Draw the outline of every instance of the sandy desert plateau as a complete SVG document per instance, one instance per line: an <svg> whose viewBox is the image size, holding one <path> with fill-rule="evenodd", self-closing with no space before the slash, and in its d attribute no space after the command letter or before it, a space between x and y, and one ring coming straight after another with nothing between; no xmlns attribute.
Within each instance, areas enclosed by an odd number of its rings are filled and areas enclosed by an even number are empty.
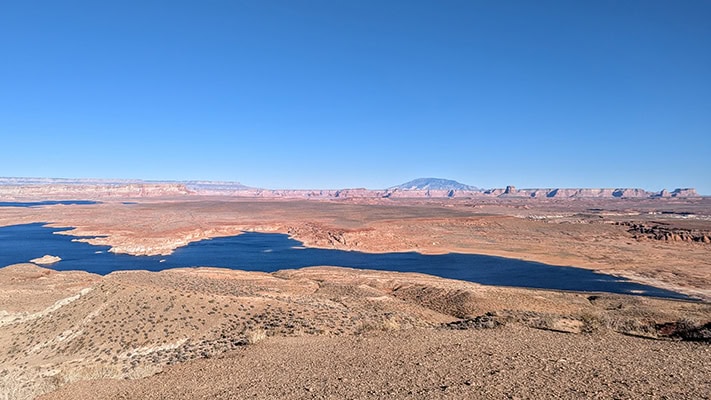
<svg viewBox="0 0 711 400"><path fill-rule="evenodd" d="M425 254L459 253L498 256L587 269L688 295L691 301L595 292L574 292L484 285L421 274L356 269L325 265L268 272L249 272L202 265L154 272L135 270L99 275L81 271L56 271L52 265L23 261L0 269L0 399L219 399L516 398L610 398L709 399L711 389L711 198L680 192L654 195L638 192L533 192L510 188L484 193L411 191L410 195L356 190L345 192L287 191L223 193L176 184L64 185L46 184L0 186L0 201L17 202L65 199L96 200L91 204L59 204L31 207L1 206L0 227L33 223L72 229L62 232L92 244L109 246L113 253L135 255L166 255L192 242L254 231L286 234L309 247L379 253L413 251Z"/></svg>

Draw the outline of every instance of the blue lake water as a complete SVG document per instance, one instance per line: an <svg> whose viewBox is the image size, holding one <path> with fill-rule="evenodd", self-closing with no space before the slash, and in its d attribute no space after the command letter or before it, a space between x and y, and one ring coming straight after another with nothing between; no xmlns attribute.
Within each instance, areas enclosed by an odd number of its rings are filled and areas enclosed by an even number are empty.
<svg viewBox="0 0 711 400"><path fill-rule="evenodd" d="M50 201L24 202L0 202L0 207L37 207L53 205L86 205L99 204L95 201L85 200L52 200Z"/></svg>
<svg viewBox="0 0 711 400"><path fill-rule="evenodd" d="M422 273L491 285L514 286L560 290L609 292L681 299L691 299L682 294L629 281L625 279L578 268L557 266L506 258L480 255L452 253L440 255L427 255L411 252L377 254L326 249L304 248L302 243L285 235L247 232L236 236L199 241L177 249L170 256L136 256L108 253L109 247L71 241L77 237L53 234L61 229L44 227L42 223L0 227L0 266L24 262L47 254L61 257L61 261L49 267L58 270L82 270L103 275L118 270L146 270L155 271L179 267L208 266L245 270L271 272L279 270L324 265L380 270Z"/></svg>

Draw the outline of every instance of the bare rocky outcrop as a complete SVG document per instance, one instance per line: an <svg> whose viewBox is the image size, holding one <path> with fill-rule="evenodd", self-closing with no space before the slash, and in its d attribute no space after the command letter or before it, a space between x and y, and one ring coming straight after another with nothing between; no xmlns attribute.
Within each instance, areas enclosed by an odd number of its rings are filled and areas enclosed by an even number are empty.
<svg viewBox="0 0 711 400"><path fill-rule="evenodd" d="M630 222L620 222L617 224L629 227L628 232L632 234L635 239L650 239L677 242L695 242L709 244L711 243L711 231L688 229L666 226L662 224L650 224Z"/></svg>

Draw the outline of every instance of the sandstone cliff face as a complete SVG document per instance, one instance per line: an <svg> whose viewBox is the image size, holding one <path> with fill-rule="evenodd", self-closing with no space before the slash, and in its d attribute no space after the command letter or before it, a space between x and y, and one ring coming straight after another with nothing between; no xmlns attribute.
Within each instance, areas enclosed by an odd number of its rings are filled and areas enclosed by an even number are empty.
<svg viewBox="0 0 711 400"><path fill-rule="evenodd" d="M695 189L693 188L678 188L673 191L671 195L673 197L694 197L699 196Z"/></svg>
<svg viewBox="0 0 711 400"><path fill-rule="evenodd" d="M0 198L8 199L35 198L72 199L81 198L86 199L113 198L129 198L175 196L194 194L181 184L155 184L93 185L49 184L47 185L0 185Z"/></svg>
<svg viewBox="0 0 711 400"><path fill-rule="evenodd" d="M494 189L484 192L485 195L494 196L517 197L544 198L641 198L664 197L693 197L698 196L694 188L684 189L677 189L670 194L665 190L658 192L650 192L637 188L538 188L524 189L516 190L513 186L509 186L505 189Z"/></svg>

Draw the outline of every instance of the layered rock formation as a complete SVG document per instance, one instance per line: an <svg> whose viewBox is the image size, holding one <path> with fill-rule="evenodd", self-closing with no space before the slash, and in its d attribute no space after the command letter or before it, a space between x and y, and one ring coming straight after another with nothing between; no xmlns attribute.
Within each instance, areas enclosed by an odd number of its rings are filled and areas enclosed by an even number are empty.
<svg viewBox="0 0 711 400"><path fill-rule="evenodd" d="M131 180L80 180L37 178L0 178L0 199L46 198L59 199L77 199L151 197L162 197L192 195L213 196L226 196L252 198L319 199L372 198L451 198L504 197L537 198L639 198L694 197L698 195L694 188L681 188L671 191L650 192L637 188L541 188L519 189L513 186L483 190L454 181L430 178L420 179L386 189L378 190L355 188L320 190L290 189L263 189L249 187L236 182L193 181L179 182L162 182Z"/></svg>
<svg viewBox="0 0 711 400"><path fill-rule="evenodd" d="M699 196L695 189L691 188L677 189L670 193L665 189L659 192L652 192L637 188L534 188L517 190L514 186L507 186L506 189L493 189L484 191L484 195L493 196L518 197L543 198L641 198L672 197L694 197Z"/></svg>
<svg viewBox="0 0 711 400"><path fill-rule="evenodd" d="M671 197L694 197L699 196L695 189L693 188L678 188L680 189L676 189L671 193ZM660 193L661 197L662 193Z"/></svg>
<svg viewBox="0 0 711 400"><path fill-rule="evenodd" d="M56 199L68 199L125 198L180 196L194 194L196 192L188 190L183 184L114 184L110 185L96 184L35 184L31 185L0 185L0 198L5 199L47 198Z"/></svg>

